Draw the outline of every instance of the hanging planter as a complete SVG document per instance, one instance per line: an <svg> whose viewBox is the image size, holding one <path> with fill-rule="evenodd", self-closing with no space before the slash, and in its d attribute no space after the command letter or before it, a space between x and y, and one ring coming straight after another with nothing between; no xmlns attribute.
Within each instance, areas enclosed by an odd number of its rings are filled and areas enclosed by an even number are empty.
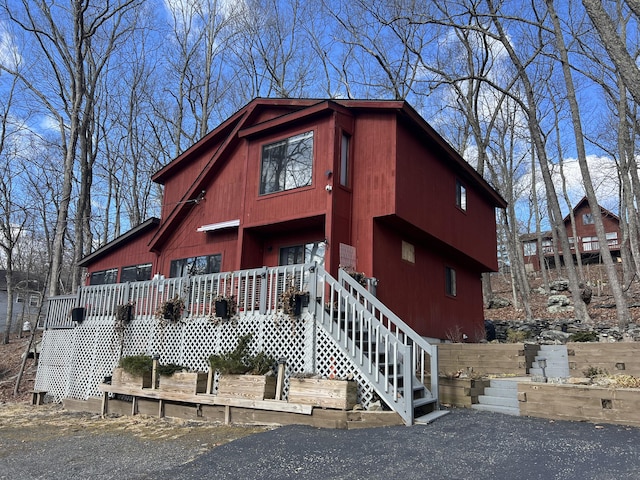
<svg viewBox="0 0 640 480"><path fill-rule="evenodd" d="M220 295L215 298L215 312L214 317L223 320L228 320L237 314L237 305L236 301L235 296L230 296L228 297Z"/></svg>
<svg viewBox="0 0 640 480"><path fill-rule="evenodd" d="M156 318L162 320L166 320L170 322L178 322L181 318L183 314L185 307L185 302L180 296L176 295L176 296L162 303L158 309L155 313Z"/></svg>
<svg viewBox="0 0 640 480"><path fill-rule="evenodd" d="M85 315L85 310L87 310L83 307L76 307L71 310L71 315L72 321L76 322L80 324L84 321Z"/></svg>
<svg viewBox="0 0 640 480"><path fill-rule="evenodd" d="M309 306L309 292L300 290L294 285L294 280L289 278L289 283L287 287L279 296L279 307L286 316L297 317L301 315L303 307Z"/></svg>
<svg viewBox="0 0 640 480"><path fill-rule="evenodd" d="M116 312L116 322L123 326L127 324L132 320L133 316L133 303L126 303L128 304L118 305Z"/></svg>

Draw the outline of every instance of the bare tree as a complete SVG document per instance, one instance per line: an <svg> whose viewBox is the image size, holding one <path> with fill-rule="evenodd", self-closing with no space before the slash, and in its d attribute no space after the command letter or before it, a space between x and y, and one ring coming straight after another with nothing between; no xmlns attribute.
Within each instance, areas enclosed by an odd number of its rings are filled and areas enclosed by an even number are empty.
<svg viewBox="0 0 640 480"><path fill-rule="evenodd" d="M142 0L123 0L98 6L87 0L70 0L68 8L41 0L22 0L19 10L4 0L2 6L10 19L29 36L35 46L31 53L40 57L41 76L12 71L31 91L34 97L57 123L63 155L63 184L53 238L49 294L54 295L58 293L73 190L74 168L79 165L79 192L74 225L75 249L74 260L78 261L84 255L85 247L89 248L91 237L86 228L91 217L90 202L93 163L95 159L95 147L93 143L95 124L96 87L107 59L117 46L126 30L126 17L129 11L141 4ZM80 270L76 268L71 280L74 286L78 285L80 278ZM41 83L41 78L51 79L53 84ZM52 103L54 98L60 99L60 104Z"/></svg>
<svg viewBox="0 0 640 480"><path fill-rule="evenodd" d="M601 41L627 88L637 103L640 103L640 72L636 62L638 57L632 57L626 47L625 39L619 35L617 25L606 11L601 0L581 0L584 7L599 35ZM625 0L624 2L633 12L636 17L636 21L640 20L640 3L636 0Z"/></svg>

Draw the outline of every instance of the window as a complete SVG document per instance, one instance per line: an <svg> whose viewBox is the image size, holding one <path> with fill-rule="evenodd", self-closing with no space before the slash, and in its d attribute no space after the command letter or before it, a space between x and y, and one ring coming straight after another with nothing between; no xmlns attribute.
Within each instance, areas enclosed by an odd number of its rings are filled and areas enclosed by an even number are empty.
<svg viewBox="0 0 640 480"><path fill-rule="evenodd" d="M350 136L343 133L342 137L341 148L340 178L340 185L347 187L351 186L350 185L350 166L349 164L350 160L349 156L350 140Z"/></svg>
<svg viewBox="0 0 640 480"><path fill-rule="evenodd" d="M146 264L143 264L125 267L123 267L121 272L120 279L121 283L141 281L151 280L151 272L152 266L151 262Z"/></svg>
<svg viewBox="0 0 640 480"><path fill-rule="evenodd" d="M261 178L260 185L260 194L266 194L298 188L311 185L312 181L313 146L313 132L310 131L264 146L262 152Z"/></svg>
<svg viewBox="0 0 640 480"><path fill-rule="evenodd" d="M29 297L29 306L32 307L39 307L41 302L41 298L39 294L30 294Z"/></svg>
<svg viewBox="0 0 640 480"><path fill-rule="evenodd" d="M402 260L415 264L415 249L414 245L404 241L402 241Z"/></svg>
<svg viewBox="0 0 640 480"><path fill-rule="evenodd" d="M467 203L466 188L458 179L456 182L456 203L457 207L466 212L467 207Z"/></svg>
<svg viewBox="0 0 640 480"><path fill-rule="evenodd" d="M215 254L213 255L192 257L171 261L170 270L170 277L176 277L198 275L220 272L222 254Z"/></svg>
<svg viewBox="0 0 640 480"><path fill-rule="evenodd" d="M457 295L456 278L456 272L453 268L449 267L445 267L445 290L447 295L455 297Z"/></svg>
<svg viewBox="0 0 640 480"><path fill-rule="evenodd" d="M91 273L90 280L90 285L99 285L116 283L117 279L118 269L114 268L95 272Z"/></svg>
<svg viewBox="0 0 640 480"><path fill-rule="evenodd" d="M319 265L324 265L325 243L324 241L320 242L317 242L280 248L280 265L291 265L316 262Z"/></svg>
<svg viewBox="0 0 640 480"><path fill-rule="evenodd" d="M592 213L585 213L582 215L583 223L584 225L593 224L594 222Z"/></svg>
<svg viewBox="0 0 640 480"><path fill-rule="evenodd" d="M588 251L594 251L599 249L599 245L598 238L595 236L584 236L586 237L582 237L583 251L587 252Z"/></svg>
<svg viewBox="0 0 640 480"><path fill-rule="evenodd" d="M537 251L537 243L534 241L530 242L526 242L523 244L524 256L531 256L536 255Z"/></svg>
<svg viewBox="0 0 640 480"><path fill-rule="evenodd" d="M608 232L610 233L606 233L606 237L608 246L610 247L614 247L618 246L618 236L617 232Z"/></svg>

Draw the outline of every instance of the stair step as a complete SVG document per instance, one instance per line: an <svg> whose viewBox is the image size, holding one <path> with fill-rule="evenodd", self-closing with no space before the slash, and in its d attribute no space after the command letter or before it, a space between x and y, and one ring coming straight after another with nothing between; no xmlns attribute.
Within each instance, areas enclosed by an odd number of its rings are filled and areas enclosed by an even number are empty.
<svg viewBox="0 0 640 480"><path fill-rule="evenodd" d="M495 379L491 379L490 382L490 386L496 388L506 389L511 390L516 390L517 392L517 381L513 380Z"/></svg>
<svg viewBox="0 0 640 480"><path fill-rule="evenodd" d="M519 416L520 414L519 408L503 407L492 405L475 404L471 406L472 409L477 410L490 412L501 413L510 415Z"/></svg>
<svg viewBox="0 0 640 480"><path fill-rule="evenodd" d="M423 397L423 398L414 399L412 403L414 409L427 405L431 404L436 402L436 399L432 398Z"/></svg>
<svg viewBox="0 0 640 480"><path fill-rule="evenodd" d="M519 408L519 403L517 397L513 398L503 397L497 397L485 395L478 395L478 401L480 405L489 405L494 406L515 408Z"/></svg>
<svg viewBox="0 0 640 480"><path fill-rule="evenodd" d="M489 396L498 397L513 398L517 398L517 389L507 388L492 387L488 387L484 389L484 395Z"/></svg>
<svg viewBox="0 0 640 480"><path fill-rule="evenodd" d="M567 349L566 345L540 345L539 352L555 352L559 351L563 352L567 352Z"/></svg>
<svg viewBox="0 0 640 480"><path fill-rule="evenodd" d="M414 419L414 424L418 424L425 425L429 424L438 419L450 413L450 411L446 410L437 410L421 416Z"/></svg>

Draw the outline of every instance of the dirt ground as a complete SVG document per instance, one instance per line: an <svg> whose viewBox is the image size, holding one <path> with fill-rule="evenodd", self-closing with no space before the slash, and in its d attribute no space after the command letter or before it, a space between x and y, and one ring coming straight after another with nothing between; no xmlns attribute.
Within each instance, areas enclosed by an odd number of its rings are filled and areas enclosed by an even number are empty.
<svg viewBox="0 0 640 480"><path fill-rule="evenodd" d="M33 359L28 359L18 395L13 395L17 375L28 343L28 339L12 338L9 344L0 346L0 429L2 433L0 440L0 450L15 441L41 441L54 437L62 437L98 433L102 435L126 433L142 440L171 440L179 443L183 441L196 446L198 451L193 454L198 454L242 437L267 430L261 427L228 426L208 422L188 421L176 419L149 417L143 415L131 416L109 416L102 418L98 415L86 413L68 412L60 404L48 404L40 406L32 406L30 392L33 388L37 367Z"/></svg>
<svg viewBox="0 0 640 480"><path fill-rule="evenodd" d="M606 276L603 269L597 265L587 268L587 275L592 286L593 297L588 307L589 314L594 324L613 325L617 324L616 310L614 300L606 281ZM530 274L529 279L531 290L529 297L534 319L558 320L575 318L571 312L567 312L552 314L547 311L547 303L549 295L540 293L536 290L544 285L541 274ZM513 304L505 308L484 309L485 319L505 321L521 321L525 319L525 311L521 308L517 308ZM501 273L495 273L491 275L492 295L513 301L513 295L510 275ZM632 323L640 324L640 285L635 281L627 291L630 319ZM558 274L555 270L551 273L551 281L560 278L567 278L562 273ZM571 293L566 291L558 293L571 297Z"/></svg>

